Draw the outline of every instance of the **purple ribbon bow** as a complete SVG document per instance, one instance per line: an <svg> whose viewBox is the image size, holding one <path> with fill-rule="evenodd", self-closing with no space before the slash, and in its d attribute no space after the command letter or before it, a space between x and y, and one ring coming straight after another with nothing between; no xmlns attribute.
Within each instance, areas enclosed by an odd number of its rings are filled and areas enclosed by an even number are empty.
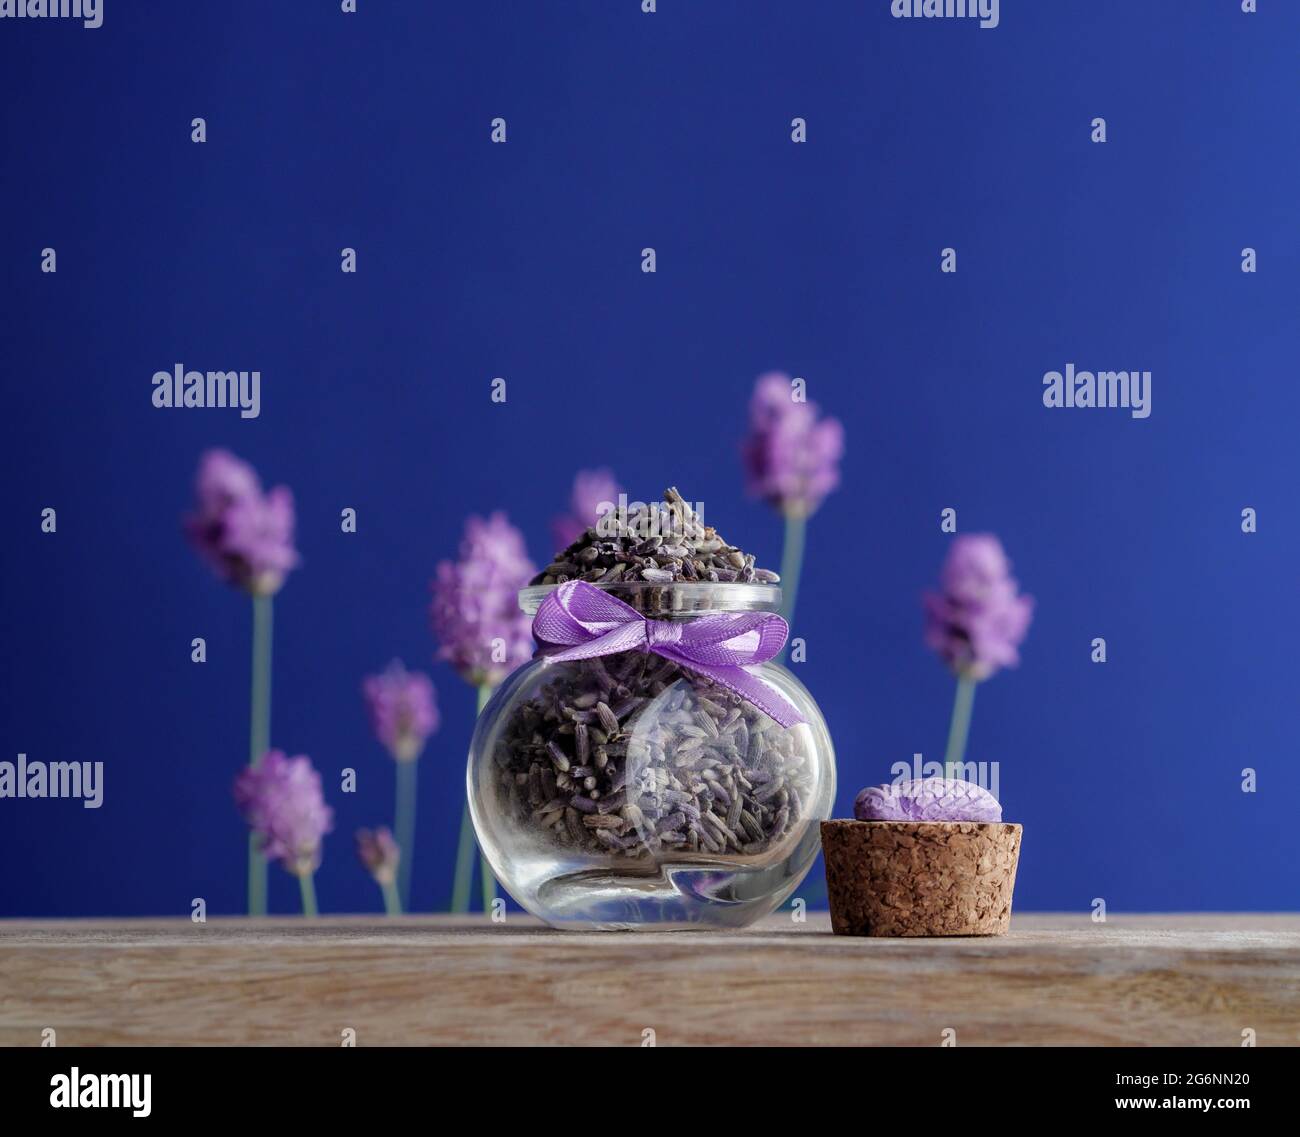
<svg viewBox="0 0 1300 1137"><path fill-rule="evenodd" d="M541 654L553 661L572 661L636 650L658 654L695 673L707 677L741 697L786 728L806 721L786 698L748 668L774 658L784 645L789 630L786 620L773 613L720 613L677 622L648 619L624 602L585 581L570 581L561 585L542 600L531 628Z"/></svg>

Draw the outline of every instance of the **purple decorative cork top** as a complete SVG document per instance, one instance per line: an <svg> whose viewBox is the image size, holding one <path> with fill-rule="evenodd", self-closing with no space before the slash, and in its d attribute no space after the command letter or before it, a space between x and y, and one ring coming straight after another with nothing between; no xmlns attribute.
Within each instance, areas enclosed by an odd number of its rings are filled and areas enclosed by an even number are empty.
<svg viewBox="0 0 1300 1137"><path fill-rule="evenodd" d="M998 823L1002 821L1001 805L993 795L974 783L961 780L933 777L864 788L854 802L854 817L861 821L932 821Z"/></svg>

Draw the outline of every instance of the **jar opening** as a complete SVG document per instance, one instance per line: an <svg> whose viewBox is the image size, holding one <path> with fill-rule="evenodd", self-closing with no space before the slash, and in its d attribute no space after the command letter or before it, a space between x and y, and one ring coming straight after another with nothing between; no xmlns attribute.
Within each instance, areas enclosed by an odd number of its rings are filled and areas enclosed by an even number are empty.
<svg viewBox="0 0 1300 1137"><path fill-rule="evenodd" d="M664 584L644 581L596 583L590 585L614 596L644 615L666 617L708 612L779 612L783 592L779 585L755 583L703 582L684 581ZM527 615L535 614L543 599L560 585L537 585L524 588L517 593L519 606Z"/></svg>

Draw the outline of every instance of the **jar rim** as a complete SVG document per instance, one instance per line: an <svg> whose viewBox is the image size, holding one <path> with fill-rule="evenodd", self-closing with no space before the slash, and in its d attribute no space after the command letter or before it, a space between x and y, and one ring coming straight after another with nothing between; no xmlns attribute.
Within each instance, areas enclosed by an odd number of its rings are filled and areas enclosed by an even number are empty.
<svg viewBox="0 0 1300 1137"><path fill-rule="evenodd" d="M599 582L589 584L622 600L646 615L662 614L669 615L714 611L741 612L753 611L778 612L781 606L782 590L778 584L735 582L683 581L663 583L644 581ZM530 615L535 614L544 598L561 586L557 584L528 586L518 592L518 603L521 610Z"/></svg>

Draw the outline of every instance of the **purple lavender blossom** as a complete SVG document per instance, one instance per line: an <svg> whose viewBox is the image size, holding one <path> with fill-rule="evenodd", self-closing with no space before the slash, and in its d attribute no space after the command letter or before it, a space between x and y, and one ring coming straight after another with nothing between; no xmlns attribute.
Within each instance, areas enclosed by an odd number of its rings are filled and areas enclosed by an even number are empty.
<svg viewBox="0 0 1300 1137"><path fill-rule="evenodd" d="M234 789L235 800L246 821L258 838L261 851L269 859L279 860L285 869L294 875L303 876L314 872L320 863L322 838L333 827L333 810L324 802L320 777L306 756L287 758L281 750L271 750L265 754L258 765L245 768L236 779Z"/></svg>
<svg viewBox="0 0 1300 1137"><path fill-rule="evenodd" d="M769 503L788 517L807 518L840 482L839 465L844 446L843 425L835 418L821 418L815 403L793 401L790 376L773 372L759 377L750 404L750 433L742 448L749 492Z"/></svg>
<svg viewBox="0 0 1300 1137"><path fill-rule="evenodd" d="M987 679L1000 668L1018 665L1018 647L1026 635L1033 613L1033 598L1018 594L1018 583L1010 574L1010 566L1000 541L991 534L962 535L954 538L941 575L941 593L925 595L926 642L958 675L977 680Z"/></svg>
<svg viewBox="0 0 1300 1137"><path fill-rule="evenodd" d="M977 784L956 779L932 777L864 788L854 802L854 816L861 821L932 821L997 823L1002 821L1001 806L995 797Z"/></svg>
<svg viewBox="0 0 1300 1137"><path fill-rule="evenodd" d="M580 470L575 478L570 503L570 513L553 518L551 523L556 549L563 550L580 538L588 528L594 526L601 517L600 506L606 503L617 505L620 488L609 469Z"/></svg>
<svg viewBox="0 0 1300 1137"><path fill-rule="evenodd" d="M377 738L399 762L412 761L419 757L428 737L437 731L440 721L433 682L427 674L407 671L399 660L394 660L384 672L367 677L361 686L372 728Z"/></svg>
<svg viewBox="0 0 1300 1137"><path fill-rule="evenodd" d="M357 831L355 837L358 859L379 885L390 885L395 881L400 860L400 850L390 830L383 825L372 831L364 828Z"/></svg>
<svg viewBox="0 0 1300 1137"><path fill-rule="evenodd" d="M458 560L439 562L432 588L431 624L439 645L437 658L450 662L465 680L476 687L496 686L513 670L531 657L532 647L529 618L518 608L517 593L535 574L535 566L529 561L522 535L499 511L486 520L472 515L467 521Z"/></svg>
<svg viewBox="0 0 1300 1137"><path fill-rule="evenodd" d="M293 495L287 487L278 486L265 493L253 468L226 450L208 450L201 458L195 486L196 510L185 518L184 527L192 545L222 579L254 595L272 595L282 586L286 574L298 565L299 558L293 543L295 518Z"/></svg>

